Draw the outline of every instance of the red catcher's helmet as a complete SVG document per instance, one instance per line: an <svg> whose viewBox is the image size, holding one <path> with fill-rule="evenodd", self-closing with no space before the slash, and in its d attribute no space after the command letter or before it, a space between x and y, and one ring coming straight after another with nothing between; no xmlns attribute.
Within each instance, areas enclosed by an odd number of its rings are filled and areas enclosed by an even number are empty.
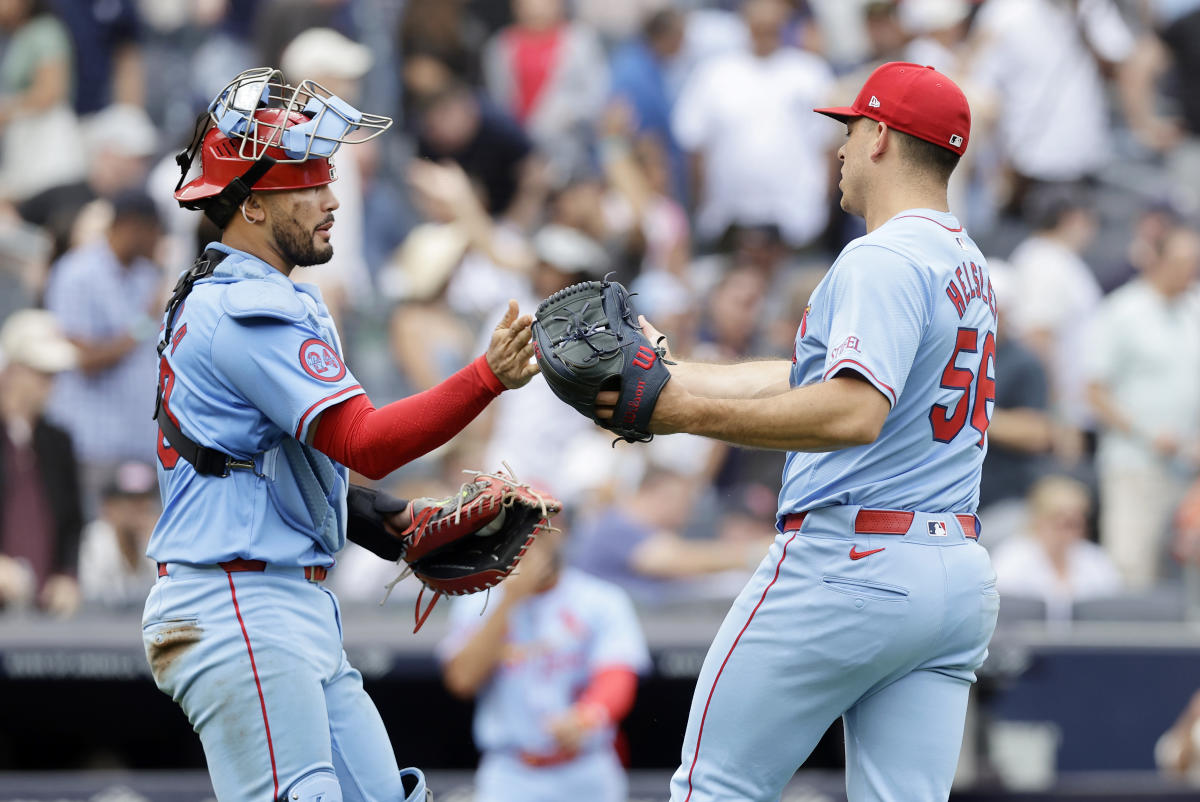
<svg viewBox="0 0 1200 802"><path fill-rule="evenodd" d="M216 196L228 185L246 172L249 162L240 155L241 140L233 140L214 126L205 134L200 149L201 175L174 192L176 200L185 203ZM328 158L314 156L303 161L294 161L276 144L265 149L265 153L278 161L254 185L255 190L291 190L322 186L336 180L336 172ZM263 124L258 130L272 132L270 142L277 142L283 129L308 122L309 118L298 112L277 108L265 108L254 111L253 118Z"/></svg>

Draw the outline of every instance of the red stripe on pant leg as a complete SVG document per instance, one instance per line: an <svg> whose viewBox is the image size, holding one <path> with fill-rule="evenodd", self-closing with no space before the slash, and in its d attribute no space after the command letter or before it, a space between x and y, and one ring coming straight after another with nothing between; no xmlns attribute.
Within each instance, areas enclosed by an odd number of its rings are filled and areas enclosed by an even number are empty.
<svg viewBox="0 0 1200 802"><path fill-rule="evenodd" d="M279 791L276 764L263 692L247 631L242 618L237 600L232 574L227 574L236 616L242 631L248 654L260 703L270 758L274 788L274 795L271 800L279 799Z"/></svg>
<svg viewBox="0 0 1200 802"><path fill-rule="evenodd" d="M689 802L693 792L692 777L697 760L706 717L716 686L725 667L744 633L749 626L755 615L765 600L767 593L778 579L782 564L786 556L786 551L788 546L796 536L794 532L785 544L773 578L765 588L758 602L731 646L722 664L715 677L707 699L697 735L697 741L692 763L688 776L688 794L684 802Z"/></svg>

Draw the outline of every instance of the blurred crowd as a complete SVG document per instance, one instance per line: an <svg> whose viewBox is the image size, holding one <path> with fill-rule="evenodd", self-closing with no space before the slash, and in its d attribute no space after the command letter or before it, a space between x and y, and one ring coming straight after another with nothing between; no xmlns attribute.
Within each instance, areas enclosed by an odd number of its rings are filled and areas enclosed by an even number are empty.
<svg viewBox="0 0 1200 802"><path fill-rule="evenodd" d="M277 65L292 82L309 77L359 107L398 119L386 136L337 154L335 260L292 276L318 285L340 324L350 365L377 405L431 387L477 355L510 296L526 311L567 284L612 274L636 291L638 309L669 337L674 354L706 361L789 355L809 294L844 244L864 230L838 207L836 151L846 132L811 108L848 101L871 68L891 59L931 64L960 82L973 104L971 148L953 180L950 205L988 256L1001 318L996 393L980 502L984 542L993 552L1002 592L1035 600L1039 616L1066 622L1091 598L1185 597L1200 559L1200 55L1199 0L108 0L0 0L0 423L0 604L67 615L86 605L137 606L154 574L141 552L155 518L154 346L166 291L215 232L171 198L197 115L226 81L248 66ZM564 560L625 588L640 606L734 596L771 539L782 453L746 451L679 434L636 446L620 443L556 400L541 380L504 396L453 442L381 483L401 497L453 492L465 468L510 469L566 501ZM376 601L395 567L349 546L329 579L345 600Z"/></svg>

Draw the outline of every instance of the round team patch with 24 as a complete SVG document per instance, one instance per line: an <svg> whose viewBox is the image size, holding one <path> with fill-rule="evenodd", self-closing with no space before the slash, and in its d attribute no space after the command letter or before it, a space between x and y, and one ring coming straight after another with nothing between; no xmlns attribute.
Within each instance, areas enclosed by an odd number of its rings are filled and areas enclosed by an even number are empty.
<svg viewBox="0 0 1200 802"><path fill-rule="evenodd" d="M306 340L300 348L300 360L302 366L308 374L319 380L329 382L338 381L346 375L346 367L334 349L325 342L315 338Z"/></svg>

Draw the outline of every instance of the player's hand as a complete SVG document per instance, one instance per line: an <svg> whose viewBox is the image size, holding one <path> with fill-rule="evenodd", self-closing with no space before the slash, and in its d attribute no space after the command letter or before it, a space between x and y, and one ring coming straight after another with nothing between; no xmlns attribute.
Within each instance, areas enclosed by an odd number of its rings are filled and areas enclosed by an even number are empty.
<svg viewBox="0 0 1200 802"><path fill-rule="evenodd" d="M554 533L544 533L539 535L530 546L515 570L503 583L506 600L516 601L532 595L548 587L556 576L558 569L555 544L549 542L549 538L554 537Z"/></svg>
<svg viewBox="0 0 1200 802"><path fill-rule="evenodd" d="M1152 438L1151 445L1155 453L1162 458L1169 459L1174 457L1180 450L1181 444L1178 438L1173 433L1159 433Z"/></svg>
<svg viewBox="0 0 1200 802"><path fill-rule="evenodd" d="M639 315L639 322L647 339L657 348L661 348L663 352L662 357L669 361L676 361L670 351L666 336L659 331L646 319L644 315Z"/></svg>
<svg viewBox="0 0 1200 802"><path fill-rule="evenodd" d="M593 731L606 723L607 715L598 707L576 704L564 713L551 719L546 727L562 751L576 754L581 748L584 741Z"/></svg>
<svg viewBox="0 0 1200 802"><path fill-rule="evenodd" d="M36 587L34 574L28 566L24 563L4 555L0 553L0 605L26 606L32 601Z"/></svg>
<svg viewBox="0 0 1200 802"><path fill-rule="evenodd" d="M40 605L52 616L63 618L72 616L79 608L81 596L77 581L72 577L65 575L60 574L49 577L46 581L39 597Z"/></svg>
<svg viewBox="0 0 1200 802"><path fill-rule="evenodd" d="M517 302L510 299L506 313L494 330L486 355L487 362L495 374L507 388L514 389L524 386L540 370L533 358L533 344L531 340L531 326L533 319L531 315L520 315Z"/></svg>

